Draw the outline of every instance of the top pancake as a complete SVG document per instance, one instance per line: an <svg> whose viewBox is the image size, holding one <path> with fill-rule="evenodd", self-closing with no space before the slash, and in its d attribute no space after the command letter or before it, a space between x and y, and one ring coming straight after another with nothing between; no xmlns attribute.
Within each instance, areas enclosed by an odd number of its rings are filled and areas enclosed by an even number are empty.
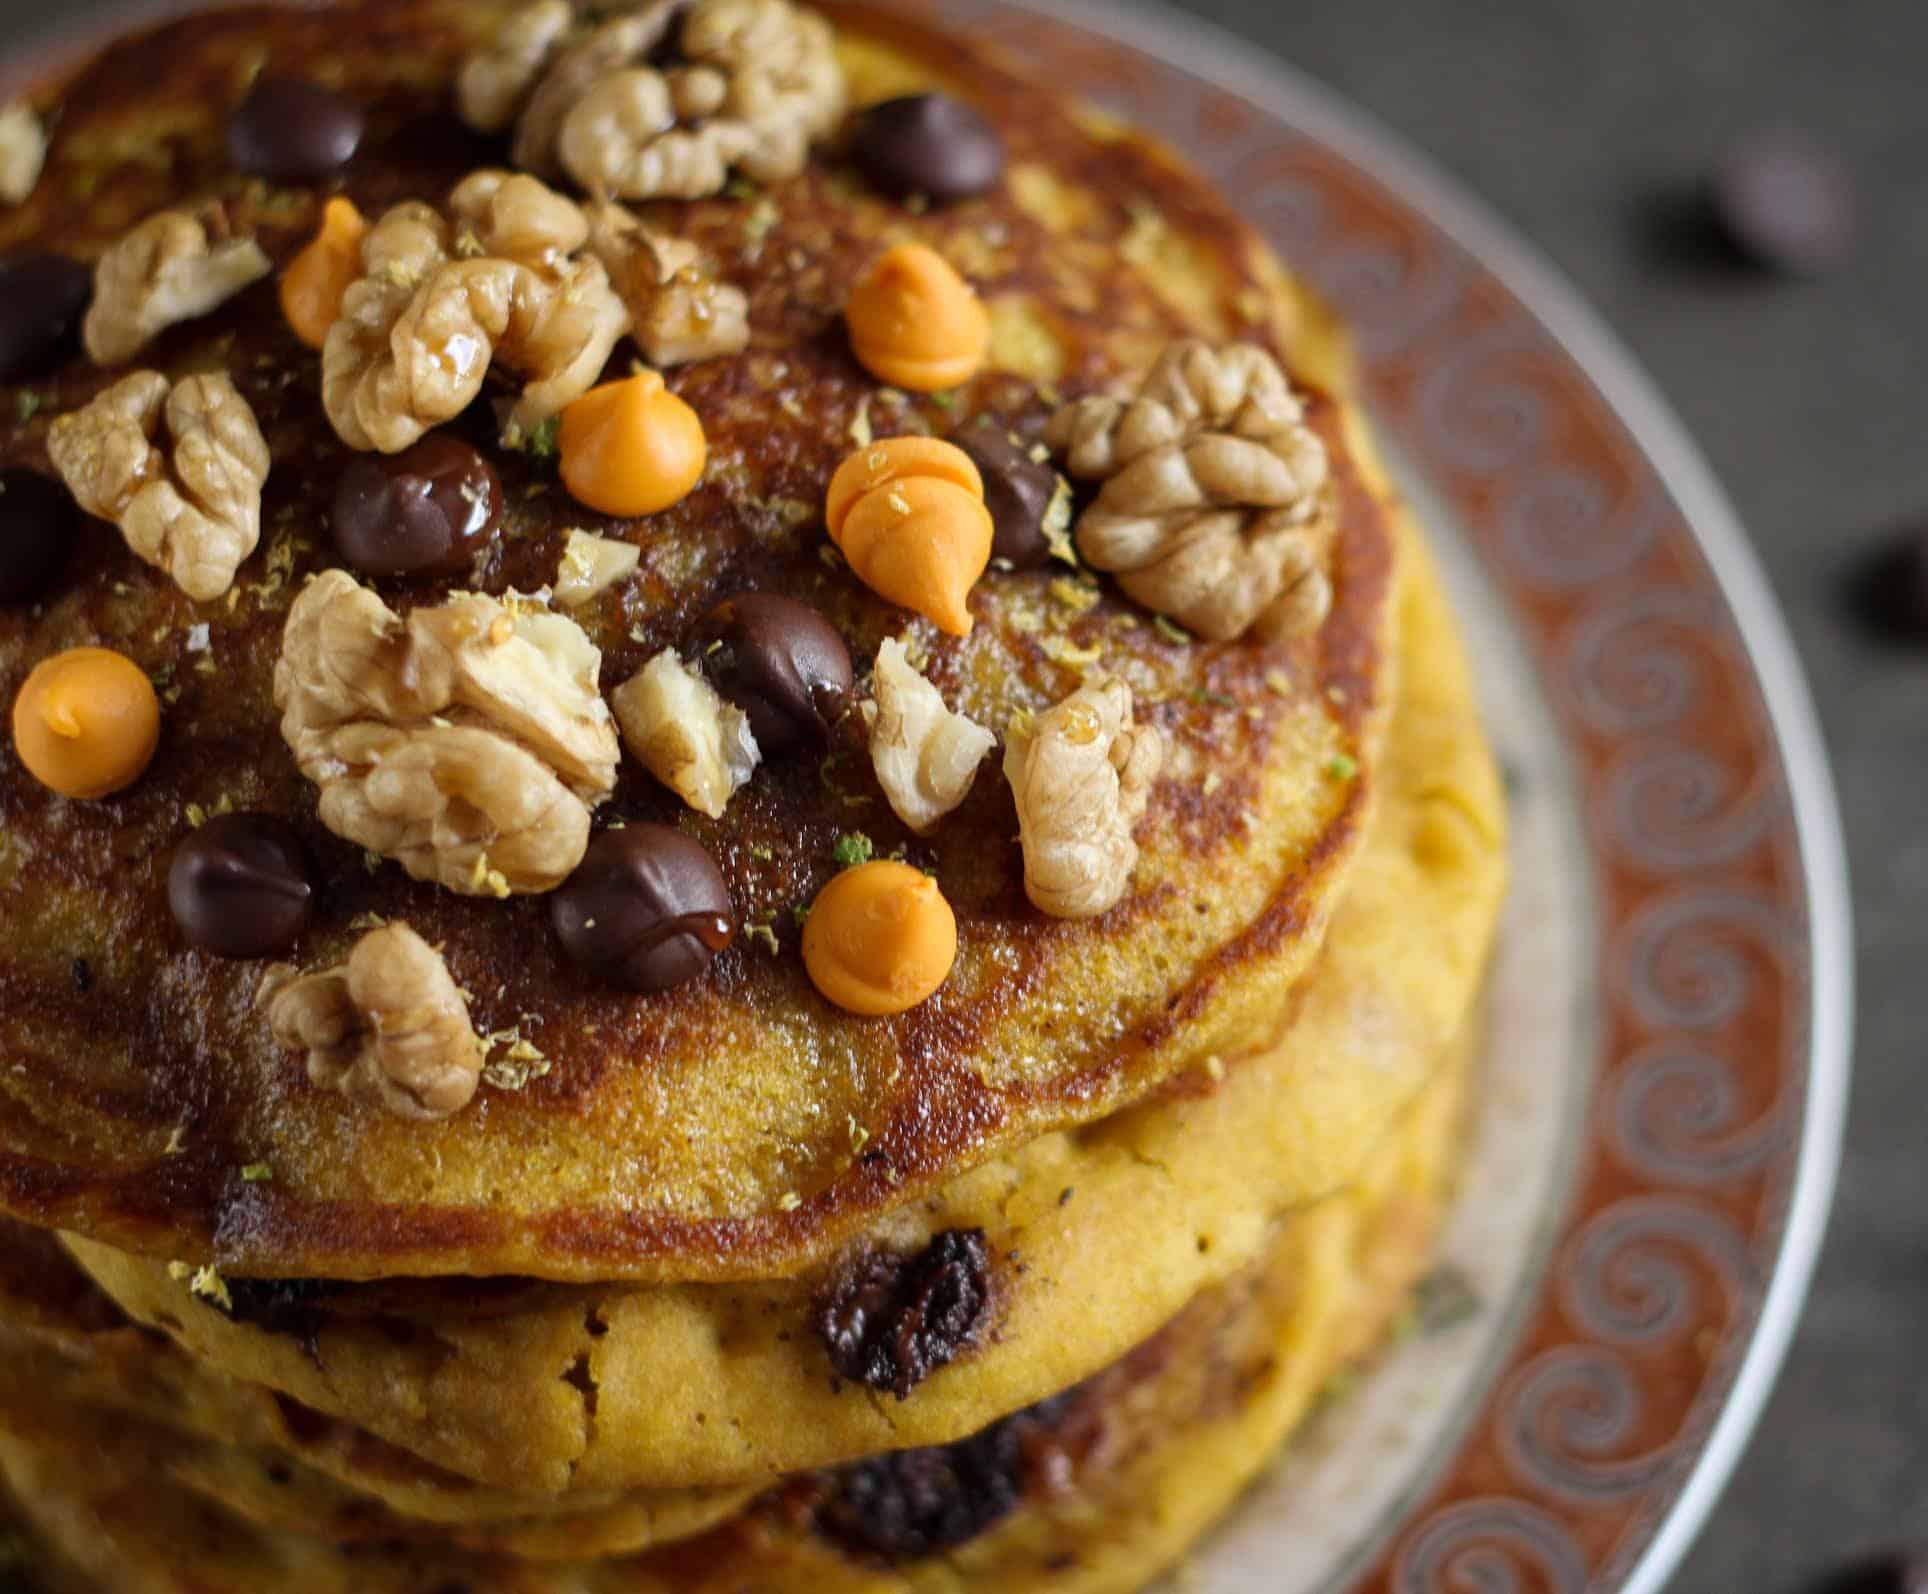
<svg viewBox="0 0 1928 1594"><path fill-rule="evenodd" d="M963 42L872 12L830 5L857 104L937 83L982 107L1010 144L1010 175L991 197L922 215L868 193L832 147L798 180L746 197L650 207L663 230L695 239L751 297L752 350L670 374L710 437L707 477L684 503L642 522L611 522L571 501L546 464L497 448L487 403L452 425L497 461L512 506L477 586L493 593L551 583L570 527L629 537L643 548L639 574L578 611L613 688L731 591L769 588L805 599L837 623L863 671L882 639L915 629L946 699L990 726L1063 698L1090 668L1122 674L1168 742L1131 895L1093 922L1047 920L1025 901L1010 792L988 766L965 804L922 841L897 824L876 787L855 716L838 727L829 758L763 767L717 822L689 812L631 761L598 819L677 823L719 861L741 920L773 936L740 937L704 977L664 996L630 997L594 985L560 956L542 899L474 900L413 881L328 834L278 732L269 683L288 606L305 576L332 563L325 510L346 455L320 411L318 362L283 326L270 282L164 337L140 362L169 372L226 369L255 409L273 451L261 550L242 569L235 605L195 605L94 524L43 606L0 610L0 694L56 649L94 642L124 651L167 685L161 752L141 782L98 804L57 799L0 751L0 1208L139 1251L250 1273L344 1277L513 1272L558 1279L722 1279L798 1272L881 1210L1047 1130L1104 1116L1181 1070L1275 1031L1317 946L1365 818L1386 703L1394 550L1385 508L1347 447L1336 396L1313 395L1339 488L1333 614L1317 636L1288 645L1180 643L1114 590L1075 618L1048 595L1055 572L989 572L974 591L972 637L943 639L824 562L821 500L831 473L862 433L949 432L984 414L1032 436L1063 397L1134 381L1171 335L1248 338L1290 356L1296 300L1255 234L1163 149L1092 121ZM0 245L94 252L153 209L213 193L283 261L313 232L318 196L236 177L221 152L224 116L262 62L346 87L370 106L370 132L343 186L366 214L406 197L433 198L504 151L461 130L448 106L455 61L505 6L364 0L328 9L216 12L119 45L64 85L47 174L29 205L0 219ZM516 1031L548 1064L519 1089L494 1084L447 1122L409 1122L314 1088L252 1007L262 965L221 961L185 945L164 904L166 863L198 812L225 806L286 814L321 867L324 910L294 956L303 969L339 962L371 915L405 920L441 947L482 1031ZM804 976L792 914L835 872L834 843L853 829L933 872L957 913L961 955L939 996L896 1019L858 1019L828 1006ZM839 314L852 279L882 247L908 237L935 244L976 282L997 327L990 372L942 401L886 393L851 358ZM0 462L45 467L45 416L80 405L112 377L78 360L35 387L42 413L0 429ZM419 582L383 592L401 609L442 595Z"/></svg>

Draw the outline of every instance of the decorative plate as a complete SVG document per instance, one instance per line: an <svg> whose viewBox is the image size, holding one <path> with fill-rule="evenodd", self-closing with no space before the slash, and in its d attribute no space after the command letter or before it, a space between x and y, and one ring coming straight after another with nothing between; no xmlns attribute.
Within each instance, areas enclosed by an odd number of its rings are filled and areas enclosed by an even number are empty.
<svg viewBox="0 0 1928 1594"><path fill-rule="evenodd" d="M1514 799L1515 884L1494 974L1482 1109L1445 1256L1477 1309L1408 1340L1311 1427L1190 1564L1182 1586L1215 1594L1509 1594L1528 1589L1653 1594L1675 1568L1738 1456L1786 1349L1825 1225L1849 1074L1850 940L1844 866L1830 781L1799 664L1733 511L1663 403L1569 287L1450 181L1327 91L1196 19L1082 0L904 0L1016 51L1068 88L1177 144L1207 171L1351 322L1383 440L1449 571ZM112 8L116 26L195 8L192 0L153 0ZM8 77L72 54L66 41Z"/></svg>

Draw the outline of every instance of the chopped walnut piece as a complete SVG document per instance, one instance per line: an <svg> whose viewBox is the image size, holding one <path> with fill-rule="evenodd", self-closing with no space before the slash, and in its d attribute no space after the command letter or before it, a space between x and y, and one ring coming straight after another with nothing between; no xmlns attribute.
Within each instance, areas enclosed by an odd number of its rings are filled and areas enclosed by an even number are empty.
<svg viewBox="0 0 1928 1594"><path fill-rule="evenodd" d="M97 364L112 366L131 360L167 327L204 316L271 271L271 261L252 238L228 237L225 211L211 204L197 211L165 210L147 219L106 250L96 264L94 296L81 327L86 352Z"/></svg>
<svg viewBox="0 0 1928 1594"><path fill-rule="evenodd" d="M462 593L401 619L344 571L332 570L311 581L291 609L273 684L283 735L303 772L320 787L319 817L336 835L401 863L410 875L471 896L553 890L580 862L587 845L591 808L612 791L620 749L607 707L598 691L600 652L575 623L563 616L507 606L483 594Z"/></svg>
<svg viewBox="0 0 1928 1594"><path fill-rule="evenodd" d="M465 123L479 132L497 133L512 125L552 56L574 23L575 11L569 0L534 0L512 15L489 43L466 58L459 71L456 86L458 108Z"/></svg>
<svg viewBox="0 0 1928 1594"><path fill-rule="evenodd" d="M553 592L554 603L565 608L573 608L585 603L635 571L639 567L641 551L635 544L576 530L570 533L564 549Z"/></svg>
<svg viewBox="0 0 1928 1594"><path fill-rule="evenodd" d="M0 108L0 200L17 205L29 198L37 185L45 162L47 143L44 127L32 107L24 101L13 101Z"/></svg>
<svg viewBox="0 0 1928 1594"><path fill-rule="evenodd" d="M829 134L843 114L847 90L826 20L786 0L654 0L618 14L559 49L530 12L519 13L495 48L478 59L490 81L469 119L484 128L540 53L545 64L518 117L513 159L517 167L551 178L565 172L588 192L628 199L701 197L721 191L735 168L760 181L786 180L802 171L811 143ZM668 52L676 64L656 64Z"/></svg>
<svg viewBox="0 0 1928 1594"><path fill-rule="evenodd" d="M348 288L323 352L323 402L339 436L353 448L397 452L474 401L493 362L520 376L526 384L509 417L512 425L529 432L592 386L628 325L628 314L594 256L576 256L589 232L579 207L532 178L485 170L466 179L450 197L450 218L417 201L396 206L379 219L362 242L362 276Z"/></svg>
<svg viewBox="0 0 1928 1594"><path fill-rule="evenodd" d="M1088 397L1061 408L1046 428L1046 441L1065 454L1071 475L1105 481L1098 497L1077 521L1076 545L1090 565L1118 574L1121 587L1138 601L1210 640L1239 638L1275 604L1301 630L1315 629L1330 608L1330 585L1320 563L1329 535L1327 452L1274 358L1255 345L1212 346L1193 339L1169 344L1132 400Z"/></svg>
<svg viewBox="0 0 1928 1594"><path fill-rule="evenodd" d="M619 203L603 202L587 206L590 252L603 262L612 285L630 310L633 337L652 366L664 368L741 352L749 343L748 298L740 288L717 281L705 267L695 244L653 233Z"/></svg>
<svg viewBox="0 0 1928 1594"><path fill-rule="evenodd" d="M226 375L191 376L172 385L158 372L139 371L119 381L82 409L56 418L48 434L49 457L84 510L118 525L132 553L167 573L189 597L205 603L228 593L238 569L259 543L261 491L270 469L270 454L250 407ZM155 445L164 425L172 444L171 456Z"/></svg>
<svg viewBox="0 0 1928 1594"><path fill-rule="evenodd" d="M1163 761L1163 739L1156 726L1133 724L1133 695L1127 683L1115 677L1089 683L1026 726L1013 725L1007 732L1004 768L1018 807L1027 896L1040 910L1055 917L1083 918L1105 913L1125 895L1139 853L1131 832L1147 808L1151 786Z"/></svg>
<svg viewBox="0 0 1928 1594"><path fill-rule="evenodd" d="M397 921L363 934L344 965L303 976L283 965L270 971L258 996L277 1044L306 1052L308 1075L313 1084L381 1105L404 1117L427 1120L449 1117L473 1099L480 1076L485 1050L471 1023L467 1005L439 953L406 924Z"/></svg>
<svg viewBox="0 0 1928 1594"><path fill-rule="evenodd" d="M724 701L708 682L688 668L673 650L665 649L611 696L626 747L664 784L670 787L691 807L713 818L720 817L732 795L746 782L762 757L744 712Z"/></svg>
<svg viewBox="0 0 1928 1594"><path fill-rule="evenodd" d="M879 647L873 678L874 701L863 705L873 767L894 813L914 831L924 834L965 799L980 763L995 744L995 736L969 718L948 708L938 690L909 663L902 641L888 638Z"/></svg>

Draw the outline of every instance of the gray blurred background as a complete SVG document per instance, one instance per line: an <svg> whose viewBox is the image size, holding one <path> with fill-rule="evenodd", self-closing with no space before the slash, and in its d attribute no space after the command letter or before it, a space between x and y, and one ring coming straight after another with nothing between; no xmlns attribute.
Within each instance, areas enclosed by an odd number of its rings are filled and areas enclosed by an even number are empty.
<svg viewBox="0 0 1928 1594"><path fill-rule="evenodd" d="M1184 8L1258 42L1352 97L1464 180L1568 272L1654 375L1730 491L1781 595L1822 710L1844 806L1856 892L1860 990L1856 1085L1848 1152L1830 1241L1797 1345L1744 1464L1675 1587L1731 1594L1794 1591L1850 1555L1928 1533L1928 1376L1928 1080L1919 1023L1928 1028L1928 650L1886 643L1857 623L1844 588L1864 556L1911 526L1928 527L1928 8L1912 0L1181 0ZM1834 145L1860 174L1861 244L1852 264L1823 283L1785 283L1682 248L1671 221L1728 140L1760 126L1798 126ZM0 0L0 37L8 41L104 7L103 0Z"/></svg>

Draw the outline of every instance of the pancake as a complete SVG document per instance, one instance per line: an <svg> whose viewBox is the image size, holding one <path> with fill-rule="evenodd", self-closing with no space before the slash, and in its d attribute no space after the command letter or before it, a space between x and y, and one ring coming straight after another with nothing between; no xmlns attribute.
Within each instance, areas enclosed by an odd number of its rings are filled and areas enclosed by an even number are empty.
<svg viewBox="0 0 1928 1594"><path fill-rule="evenodd" d="M1378 805L1362 852L1294 1021L1275 1045L1225 1059L1221 1081L1200 1070L1163 1097L1079 1130L1045 1137L886 1217L865 1238L873 1247L915 1252L940 1232L982 1227L995 1260L999 1313L993 1337L895 1402L837 1383L813 1327L820 1277L752 1285L661 1287L620 1292L543 1289L460 1304L445 1286L441 1312L417 1310L390 1284L305 1295L277 1328L223 1315L160 1265L81 1240L68 1242L84 1267L134 1318L171 1332L190 1353L366 1427L450 1470L495 1484L560 1490L744 1484L893 1447L949 1442L1090 1375L1151 1334L1198 1292L1253 1265L1279 1215L1349 1183L1432 1072L1476 999L1504 880L1500 784L1481 735L1464 656L1430 561L1410 543L1400 620L1401 688L1387 744ZM584 1416L585 1388L595 1390L595 1417Z"/></svg>
<svg viewBox="0 0 1928 1594"><path fill-rule="evenodd" d="M967 640L915 624L946 697L988 725L1059 700L1094 666L1125 677L1168 743L1131 895L1093 921L1047 920L1025 902L1009 789L990 777L926 839L899 825L875 789L853 715L817 766L765 766L716 822L685 810L632 761L598 820L677 823L718 860L740 919L771 937L739 937L703 978L658 997L614 996L562 958L541 899L477 900L413 881L328 834L277 730L269 683L289 602L332 557L321 528L346 453L322 417L316 357L294 340L263 281L208 318L172 329L142 359L170 374L216 366L233 373L271 445L262 548L242 569L234 606L197 606L94 525L43 606L0 609L0 693L55 649L88 642L120 648L168 687L159 757L136 786L99 803L58 799L0 754L0 1209L161 1259L217 1264L229 1274L354 1278L509 1273L561 1281L709 1281L794 1275L821 1263L876 1217L1042 1134L1104 1118L1171 1079L1278 1032L1364 833L1383 734L1396 570L1387 504L1350 446L1342 398L1314 390L1310 418L1332 452L1337 506L1331 617L1313 637L1278 644L1178 642L1112 589L1072 620L1051 603L1049 571L992 571L977 585ZM874 10L831 6L856 103L936 82L982 106L1008 141L1010 178L987 198L919 215L866 191L835 151L758 195L651 207L664 229L697 242L751 296L752 350L669 374L707 428L710 469L696 492L643 527L640 574L575 614L602 651L606 691L741 587L793 593L830 617L862 664L906 617L823 560L822 493L862 432L953 431L984 415L1033 437L1059 401L1136 376L1173 334L1251 338L1290 358L1298 305L1254 232L1165 149L1086 118L967 42ZM115 46L65 84L45 176L29 203L0 217L0 246L95 252L144 213L209 193L281 263L313 232L317 195L237 178L222 152L221 125L249 73L265 59L347 87L370 105L370 128L344 187L366 214L404 196L435 196L503 152L453 121L445 92L460 54L505 8L434 0L355 0L318 10L257 8L190 19ZM324 910L294 958L306 969L339 963L370 915L405 920L440 947L483 1032L515 1032L547 1067L438 1124L410 1121L313 1087L252 1006L263 968L187 947L164 906L166 862L196 813L231 806L288 816L319 863ZM837 840L854 829L934 873L957 914L961 954L942 992L899 1018L857 1018L827 1005L804 976L791 914L833 875ZM994 319L992 370L936 401L883 392L852 359L838 314L855 274L889 241L934 242L975 277ZM567 529L607 525L565 497L544 462L496 448L485 402L448 428L491 447L513 507L477 584L494 594L552 582ZM107 377L77 360L34 388L40 414L0 428L0 464L44 466L47 417L88 401ZM433 582L392 598L430 602Z"/></svg>
<svg viewBox="0 0 1928 1594"><path fill-rule="evenodd" d="M710 1594L753 1587L760 1594L1025 1594L1034 1589L1123 1594L1157 1575L1227 1508L1339 1373L1370 1354L1423 1272L1450 1183L1472 1047L1462 1043L1348 1191L1285 1221L1252 1268L1202 1294L1159 1335L1085 1385L958 1450L792 1479L729 1524L662 1551L598 1562L540 1563L399 1544L344 1546L216 1504L188 1483L157 1480L153 1460L171 1441L138 1431L116 1439L96 1421L0 1423L0 1472L53 1553L109 1587L158 1594L228 1594L285 1586L313 1594L418 1594L425 1589L488 1589L494 1594ZM908 1471L969 1486L948 1501L922 1497L937 1517L902 1514L889 1481Z"/></svg>

